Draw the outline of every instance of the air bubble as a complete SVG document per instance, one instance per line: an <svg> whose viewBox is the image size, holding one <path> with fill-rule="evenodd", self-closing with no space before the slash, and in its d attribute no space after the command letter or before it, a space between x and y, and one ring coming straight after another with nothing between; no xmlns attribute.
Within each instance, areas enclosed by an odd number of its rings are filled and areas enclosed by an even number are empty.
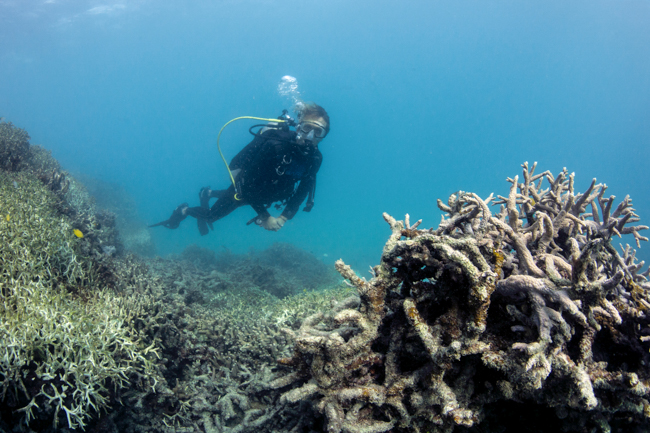
<svg viewBox="0 0 650 433"><path fill-rule="evenodd" d="M289 99L294 106L294 111L299 112L301 108L304 104L298 87L298 83L296 78L289 75L284 75L281 79L278 85L278 92L281 96Z"/></svg>

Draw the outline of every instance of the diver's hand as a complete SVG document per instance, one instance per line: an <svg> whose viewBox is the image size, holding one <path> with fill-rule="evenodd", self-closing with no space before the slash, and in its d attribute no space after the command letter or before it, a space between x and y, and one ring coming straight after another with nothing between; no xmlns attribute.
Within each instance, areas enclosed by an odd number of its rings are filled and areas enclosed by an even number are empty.
<svg viewBox="0 0 650 433"><path fill-rule="evenodd" d="M281 229L287 220L287 218L283 216L276 218L270 215L267 219L263 220L261 224L264 229L271 231L277 231Z"/></svg>

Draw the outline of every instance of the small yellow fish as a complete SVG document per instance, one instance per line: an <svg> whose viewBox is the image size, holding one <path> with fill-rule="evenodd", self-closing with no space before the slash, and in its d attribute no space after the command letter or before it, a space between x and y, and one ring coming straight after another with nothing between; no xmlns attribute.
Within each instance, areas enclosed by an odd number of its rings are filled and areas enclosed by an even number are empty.
<svg viewBox="0 0 650 433"><path fill-rule="evenodd" d="M78 229L74 229L73 232L78 238L83 238L84 236L82 232Z"/></svg>
<svg viewBox="0 0 650 433"><path fill-rule="evenodd" d="M10 215L6 215L6 221L10 221Z"/></svg>

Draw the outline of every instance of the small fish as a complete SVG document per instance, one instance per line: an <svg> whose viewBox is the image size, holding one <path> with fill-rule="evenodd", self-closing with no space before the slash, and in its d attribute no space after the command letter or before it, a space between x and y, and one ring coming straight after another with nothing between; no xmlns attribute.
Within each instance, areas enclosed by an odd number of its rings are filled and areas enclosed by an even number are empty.
<svg viewBox="0 0 650 433"><path fill-rule="evenodd" d="M13 186L16 188L18 188L18 184L14 179L13 184Z"/></svg>
<svg viewBox="0 0 650 433"><path fill-rule="evenodd" d="M10 219L10 215L6 215L6 221L8 221L9 223Z"/></svg>
<svg viewBox="0 0 650 433"><path fill-rule="evenodd" d="M78 229L74 229L73 232L78 238L83 238L84 236L82 232Z"/></svg>

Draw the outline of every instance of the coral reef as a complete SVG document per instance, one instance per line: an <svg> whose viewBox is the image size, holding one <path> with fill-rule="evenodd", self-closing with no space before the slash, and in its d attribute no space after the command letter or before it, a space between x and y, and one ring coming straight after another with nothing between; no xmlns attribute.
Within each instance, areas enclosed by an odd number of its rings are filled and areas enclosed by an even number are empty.
<svg viewBox="0 0 650 433"><path fill-rule="evenodd" d="M63 170L45 149L30 145L26 133L7 123L4 133L13 140L0 149L15 156L0 174L1 227L2 325L0 332L0 429L23 431L63 431L69 428L91 431L250 431L255 428L277 431L311 423L314 417L300 418L298 414L312 413L309 404L300 409L279 404L280 392L268 389L277 367L276 359L291 355L291 344L280 327L297 329L303 318L328 307L331 302L349 295L349 287L331 291L307 291L338 284L336 274L316 258L288 244L276 244L269 250L239 256L226 251L219 254L193 246L173 260L144 259L125 254L121 239L130 248L149 255L151 249L131 248L127 226L138 218L133 214L134 206L119 189L85 177L83 183Z"/></svg>
<svg viewBox="0 0 650 433"><path fill-rule="evenodd" d="M436 228L421 230L421 222L399 221L384 213L391 232L371 279L360 278L341 260L334 267L350 286L339 285L340 277L312 255L289 244L275 244L267 250L238 255L227 250L217 253L192 245L176 258L147 258L129 254L128 250L151 254L146 237L134 243L140 224L126 193L117 187L69 175L44 148L30 145L27 132L0 121L0 431L25 432L85 430L89 432L428 432L494 432L515 431L638 432L650 430L650 283L632 247L614 248L614 238L621 236L637 243L647 240L628 196L618 204L595 179L584 193L574 192L574 176L563 170L557 177L524 164L522 181L513 177L508 195L485 198L460 191L437 205L447 214ZM134 232L129 230L121 218L133 222Z"/></svg>
<svg viewBox="0 0 650 433"><path fill-rule="evenodd" d="M222 289L234 286L256 287L280 298L301 293L305 290L317 290L337 285L340 278L335 271L311 254L287 243L275 243L267 249L259 252L252 249L248 254L242 255L233 254L227 249L216 254L209 250L193 245L188 246L176 259L188 261L195 265L197 269L212 274L212 284L220 284ZM190 279L194 279L197 274L193 269Z"/></svg>
<svg viewBox="0 0 650 433"><path fill-rule="evenodd" d="M3 165L0 173L0 369L0 429L10 426L16 431L39 431L49 429L83 428L119 399L120 393L128 388L152 386L157 374L153 368L158 349L155 341L145 342L133 324L146 314L151 297L145 290L129 291L134 265L125 257L118 260L113 258L119 243L112 214L97 209L84 186L62 169L45 149L29 144L28 134L9 123L0 122L0 153Z"/></svg>
<svg viewBox="0 0 650 433"><path fill-rule="evenodd" d="M278 432L296 425L308 425L313 416L300 421L298 409L278 404L280 392L269 389L268 383L274 378L277 358L290 356L291 344L279 327L297 328L303 318L350 294L347 286L331 291L306 291L327 282L338 282L318 259L288 245L276 246L274 250L238 256L227 252L218 255L195 246L175 260L144 259L126 253L121 246L116 214L101 209L84 184L63 170L46 150L23 141L23 147L0 148L9 152L19 148L17 162L0 170L0 390L0 430L21 432L82 430L91 431L250 431L255 428ZM6 123L6 136L27 138L26 133ZM312 413L307 403L300 414Z"/></svg>
<svg viewBox="0 0 650 433"><path fill-rule="evenodd" d="M360 306L351 299L303 321L298 331L286 330L295 342L294 355L279 361L293 371L272 381L271 388L284 390L281 400L289 405L310 402L326 418L327 432L464 431L475 428L488 431L530 430L532 425L548 426L549 430L607 432L650 428L650 356L649 295L648 270L643 273L629 245L618 251L612 246L612 237L629 234L638 242L647 239L638 233L648 227L632 224L639 221L628 196L616 207L613 196L605 197L606 186L593 181L585 193L574 192L574 176L565 170L555 177L548 171L538 174L527 163L523 165L523 182L511 178L509 195L482 199L474 193L459 192L438 206L447 214L437 229L419 230L420 222L398 221L384 213L392 232L371 280L361 279L340 260L335 267L358 290ZM499 213L491 213L489 203L502 205Z"/></svg>
<svg viewBox="0 0 650 433"><path fill-rule="evenodd" d="M312 290L335 285L341 277L329 266L324 265L322 261L317 258L311 253L303 250L289 243L276 242L265 250L253 255L253 260L260 264L278 270L283 277L292 281L291 285Z"/></svg>
<svg viewBox="0 0 650 433"><path fill-rule="evenodd" d="M142 350L137 346L141 339L127 324L139 314L138 299L121 296L102 288L91 289L93 264L80 255L84 241L73 234L73 224L54 211L57 199L38 179L27 173L0 173L0 312L0 393L2 402L0 416L3 420L36 428L43 425L64 426L71 428L83 427L91 416L106 408L111 398L120 388L131 386L130 379L133 375L149 375L153 363L146 354L155 347Z"/></svg>
<svg viewBox="0 0 650 433"><path fill-rule="evenodd" d="M116 228L115 215L109 211L98 209L95 205L95 201L83 184L61 168L60 164L51 156L50 152L39 146L30 144L27 132L7 122L0 122L0 169L6 173L18 173L22 175L30 175L37 178L51 192L49 206L64 217L70 219L74 229L80 230L86 240L82 245L82 255L94 255L98 257L105 255L106 251L121 250L121 244Z"/></svg>

